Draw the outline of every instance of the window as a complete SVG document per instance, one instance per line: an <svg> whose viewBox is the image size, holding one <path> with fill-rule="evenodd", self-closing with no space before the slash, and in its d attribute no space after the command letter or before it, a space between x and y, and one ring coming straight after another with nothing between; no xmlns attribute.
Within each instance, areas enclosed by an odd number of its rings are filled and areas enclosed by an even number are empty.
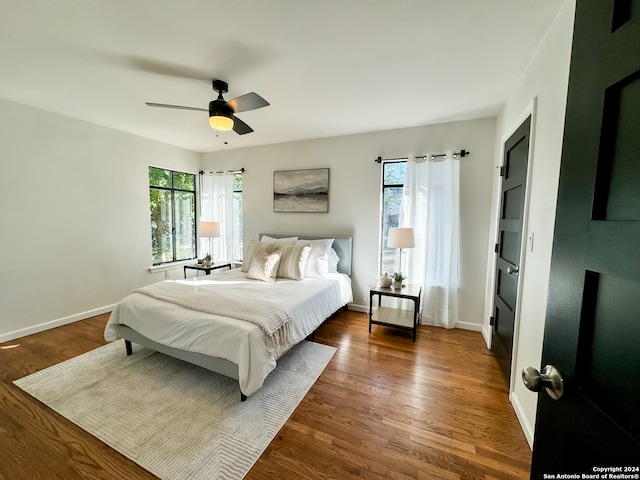
<svg viewBox="0 0 640 480"><path fill-rule="evenodd" d="M242 261L243 255L243 224L242 181L242 172L241 171L233 173L233 187L232 210L232 252L233 260L238 262Z"/></svg>
<svg viewBox="0 0 640 480"><path fill-rule="evenodd" d="M196 258L196 216L195 175L153 167L149 168L151 229L152 251L152 261L154 265Z"/></svg>
<svg viewBox="0 0 640 480"><path fill-rule="evenodd" d="M395 271L395 256L398 249L386 248L389 227L398 227L402 194L405 178L407 161L391 161L383 163L382 188L382 219L381 224L382 228L381 235L382 239L380 257L380 273L384 272L391 273Z"/></svg>

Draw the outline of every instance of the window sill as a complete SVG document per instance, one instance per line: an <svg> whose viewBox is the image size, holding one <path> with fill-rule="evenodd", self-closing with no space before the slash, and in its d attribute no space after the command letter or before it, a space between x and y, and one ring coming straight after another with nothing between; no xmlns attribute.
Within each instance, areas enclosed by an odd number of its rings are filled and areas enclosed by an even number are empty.
<svg viewBox="0 0 640 480"><path fill-rule="evenodd" d="M151 273L155 273L160 272L182 268L184 265L188 265L196 263L198 259L191 259L189 260L180 261L169 263L163 264L155 266L148 267L148 271Z"/></svg>

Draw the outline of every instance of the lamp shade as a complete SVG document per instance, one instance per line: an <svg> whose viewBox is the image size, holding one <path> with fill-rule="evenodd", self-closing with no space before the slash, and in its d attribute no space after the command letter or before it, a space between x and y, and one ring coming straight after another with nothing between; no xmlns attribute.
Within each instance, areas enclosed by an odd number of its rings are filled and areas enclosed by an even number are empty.
<svg viewBox="0 0 640 480"><path fill-rule="evenodd" d="M201 221L199 225L199 233L200 237L209 238L216 238L220 236L220 227L219 222L205 221Z"/></svg>
<svg viewBox="0 0 640 480"><path fill-rule="evenodd" d="M232 129L234 125L234 120L232 118L218 114L210 117L209 120L210 125L213 129L221 131L228 131Z"/></svg>
<svg viewBox="0 0 640 480"><path fill-rule="evenodd" d="M390 227L388 231L387 247L392 248L411 248L415 247L415 243L414 232L413 228L395 227Z"/></svg>

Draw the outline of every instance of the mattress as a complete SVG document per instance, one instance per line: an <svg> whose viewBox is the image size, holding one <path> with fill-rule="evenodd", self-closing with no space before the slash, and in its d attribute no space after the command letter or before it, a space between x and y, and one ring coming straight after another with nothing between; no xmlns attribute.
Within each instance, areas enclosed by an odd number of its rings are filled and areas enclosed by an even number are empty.
<svg viewBox="0 0 640 480"><path fill-rule="evenodd" d="M255 324L222 315L206 313L156 299L141 293L131 293L116 306L105 328L105 339L110 342L119 338L118 325L125 325L153 341L173 348L225 359L237 365L240 388L245 395L250 395L261 387L268 374L275 368L277 359L283 352L270 352L267 347L266 337L261 328ZM278 278L274 284L249 279L238 268L230 271L174 282L197 288L201 287L233 289L239 296L270 302L289 311L292 318L290 332L292 345L302 341L316 329L323 321L340 308L352 301L351 279L342 273L331 273L322 278L311 278L298 281Z"/></svg>

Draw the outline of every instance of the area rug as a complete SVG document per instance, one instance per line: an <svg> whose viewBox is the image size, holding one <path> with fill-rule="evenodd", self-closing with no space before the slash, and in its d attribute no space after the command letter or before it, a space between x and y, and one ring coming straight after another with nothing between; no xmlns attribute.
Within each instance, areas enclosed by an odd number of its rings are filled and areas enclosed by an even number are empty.
<svg viewBox="0 0 640 480"><path fill-rule="evenodd" d="M336 348L311 342L302 342L280 359L277 368L270 374L262 388L241 403L237 381L153 351L134 345L134 354L126 357L124 343L120 340L15 381L17 386L155 475L165 480L226 479L241 479L246 475L322 372L335 352Z"/></svg>

